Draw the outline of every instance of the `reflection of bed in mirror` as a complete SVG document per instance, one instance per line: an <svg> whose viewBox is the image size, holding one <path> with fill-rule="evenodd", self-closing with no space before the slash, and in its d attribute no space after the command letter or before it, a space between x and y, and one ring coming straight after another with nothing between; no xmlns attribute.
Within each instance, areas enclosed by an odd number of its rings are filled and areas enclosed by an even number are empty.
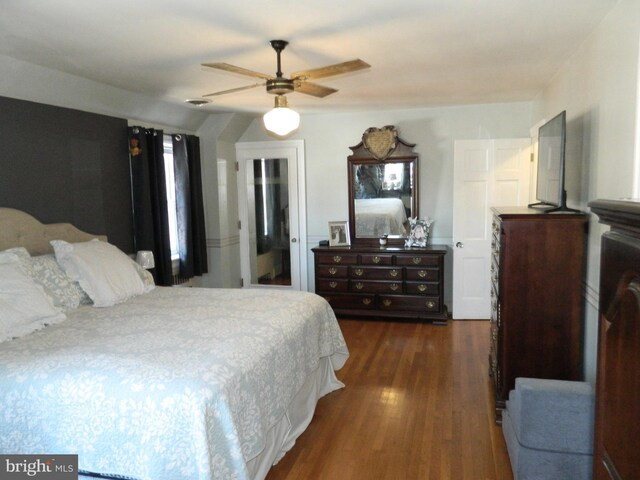
<svg viewBox="0 0 640 480"><path fill-rule="evenodd" d="M359 237L378 237L385 234L390 235L406 235L406 231L407 219L405 207L401 199L397 198L374 198L370 199L355 199L355 215L356 229Z"/></svg>

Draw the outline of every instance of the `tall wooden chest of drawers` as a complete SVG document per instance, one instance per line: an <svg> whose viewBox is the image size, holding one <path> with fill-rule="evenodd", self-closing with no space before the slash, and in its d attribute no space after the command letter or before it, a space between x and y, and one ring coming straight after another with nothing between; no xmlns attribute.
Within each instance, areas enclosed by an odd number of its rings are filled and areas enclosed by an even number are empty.
<svg viewBox="0 0 640 480"><path fill-rule="evenodd" d="M315 289L317 293L327 299L337 315L378 317L423 320L431 320L435 323L447 321L448 313L443 301L444 269L444 257L447 251L447 246L429 246L424 248L368 247L318 247L313 249L315 261Z"/></svg>
<svg viewBox="0 0 640 480"><path fill-rule="evenodd" d="M496 421L501 422L501 413L510 390L515 387L515 377L524 377L575 380L582 379L583 333L583 300L587 222L587 215L570 213L546 214L538 210L519 207L507 208L494 208L491 275L491 331L489 371L494 380L495 392Z"/></svg>

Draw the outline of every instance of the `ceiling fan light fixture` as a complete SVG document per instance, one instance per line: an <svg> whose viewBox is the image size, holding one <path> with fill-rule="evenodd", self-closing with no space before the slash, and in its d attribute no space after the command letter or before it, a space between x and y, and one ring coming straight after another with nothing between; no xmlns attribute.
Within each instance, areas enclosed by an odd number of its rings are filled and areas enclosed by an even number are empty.
<svg viewBox="0 0 640 480"><path fill-rule="evenodd" d="M284 95L277 95L275 98L275 104L274 108L263 116L264 125L267 130L280 136L285 136L298 128L300 121L300 115L296 112L288 107L287 100Z"/></svg>

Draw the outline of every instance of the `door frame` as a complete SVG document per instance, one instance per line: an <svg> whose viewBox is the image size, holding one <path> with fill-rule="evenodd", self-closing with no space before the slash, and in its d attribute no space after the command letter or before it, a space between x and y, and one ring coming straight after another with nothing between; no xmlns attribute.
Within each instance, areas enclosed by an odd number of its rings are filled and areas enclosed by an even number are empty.
<svg viewBox="0 0 640 480"><path fill-rule="evenodd" d="M306 242L307 235L306 226L306 206L305 163L304 140L284 140L280 141L236 142L238 205L238 209L240 220L240 244L241 276L244 287L263 288L295 289L307 292L308 286L308 272ZM246 160L261 158L284 158L288 158L290 205L295 198L296 209L290 208L289 212L290 216L291 242L297 244L297 252L294 257L294 248L291 249L291 286L280 286L251 284L250 245L248 222L247 185L244 167ZM293 234L295 225L297 225L297 234ZM293 218L297 210L297 218Z"/></svg>

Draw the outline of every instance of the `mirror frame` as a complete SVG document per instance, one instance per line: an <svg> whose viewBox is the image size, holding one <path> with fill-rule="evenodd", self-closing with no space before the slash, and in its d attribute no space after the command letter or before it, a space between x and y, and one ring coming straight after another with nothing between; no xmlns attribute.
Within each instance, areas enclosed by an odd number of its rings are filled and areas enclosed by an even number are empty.
<svg viewBox="0 0 640 480"><path fill-rule="evenodd" d="M355 246L370 246L379 245L379 237L358 237L356 232L355 213L354 167L358 165L372 165L392 163L413 163L413 177L412 181L413 189L412 193L411 210L413 217L419 217L418 207L419 203L418 166L419 155L413 151L415 144L408 143L398 137L394 149L386 156L381 160L369 152L362 141L357 146L349 147L353 153L347 157L348 175L349 221L351 244ZM394 235L387 238L387 246L403 246L407 236Z"/></svg>

